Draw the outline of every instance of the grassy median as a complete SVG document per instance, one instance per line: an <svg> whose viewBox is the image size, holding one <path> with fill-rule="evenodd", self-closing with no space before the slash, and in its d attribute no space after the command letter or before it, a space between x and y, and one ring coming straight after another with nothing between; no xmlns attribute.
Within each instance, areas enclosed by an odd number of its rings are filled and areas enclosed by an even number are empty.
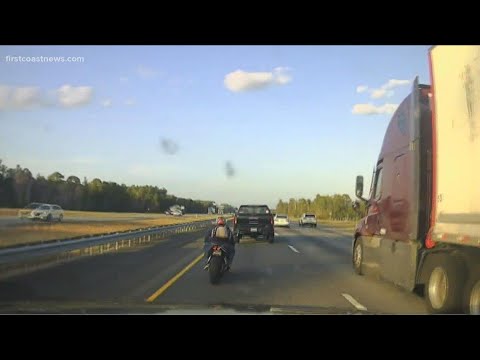
<svg viewBox="0 0 480 360"><path fill-rule="evenodd" d="M357 221L346 221L326 220L319 220L318 222L318 226L324 226L331 227L339 229L351 230L352 232L354 231L357 224Z"/></svg>
<svg viewBox="0 0 480 360"><path fill-rule="evenodd" d="M56 239L63 239L87 235L110 233L164 225L170 225L196 221L201 221L215 218L215 216L207 215L188 215L180 217L175 217L158 214L134 214L74 212L66 211L63 223L24 220L24 223L13 226L4 226L0 227L0 248L7 246L18 245ZM86 219L79 222L69 222L68 216L78 216ZM102 217L109 219L118 217L118 220L99 221ZM139 216L143 218L137 219L131 218ZM88 218L97 220L89 221ZM145 215L150 218L144 218Z"/></svg>
<svg viewBox="0 0 480 360"><path fill-rule="evenodd" d="M64 214L66 219L70 217L87 218L96 218L94 219L103 218L119 218L146 217L161 217L165 214L151 213L138 213L116 212L106 212L84 211L64 210ZM10 208L0 208L0 216L17 216L19 210L24 210L26 209ZM203 216L202 214L198 216Z"/></svg>

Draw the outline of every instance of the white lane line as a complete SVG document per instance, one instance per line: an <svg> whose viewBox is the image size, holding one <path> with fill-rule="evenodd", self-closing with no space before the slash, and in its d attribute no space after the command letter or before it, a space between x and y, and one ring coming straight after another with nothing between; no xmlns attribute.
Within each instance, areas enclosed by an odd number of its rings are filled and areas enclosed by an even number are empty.
<svg viewBox="0 0 480 360"><path fill-rule="evenodd" d="M275 232L274 234L275 236L279 236L279 234Z"/></svg>
<svg viewBox="0 0 480 360"><path fill-rule="evenodd" d="M355 299L350 295L345 293L342 293L342 296L348 301L358 310L367 311L367 308L361 304Z"/></svg>
<svg viewBox="0 0 480 360"><path fill-rule="evenodd" d="M290 245L288 245L289 248L296 253L300 253L297 249Z"/></svg>

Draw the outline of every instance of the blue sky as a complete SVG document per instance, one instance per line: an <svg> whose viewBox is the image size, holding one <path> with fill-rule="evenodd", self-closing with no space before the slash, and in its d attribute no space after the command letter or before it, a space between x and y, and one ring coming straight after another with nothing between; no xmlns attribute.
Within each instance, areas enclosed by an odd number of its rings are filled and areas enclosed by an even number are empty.
<svg viewBox="0 0 480 360"><path fill-rule="evenodd" d="M2 46L0 50L0 157L10 168L18 164L36 173L47 175L57 170L64 174L129 184L146 184L164 187L173 195L230 203L237 206L242 203L266 203L274 207L280 198L301 197L312 198L317 194L347 193L353 197L355 176L363 173L368 188L372 170L392 111L410 91L410 83L417 74L422 83L428 83L428 46L17 46ZM84 62L54 62L8 61L7 56L40 57L84 57ZM178 151L168 152L161 147L161 139L176 146ZM228 160L236 172L228 177L224 166Z"/></svg>

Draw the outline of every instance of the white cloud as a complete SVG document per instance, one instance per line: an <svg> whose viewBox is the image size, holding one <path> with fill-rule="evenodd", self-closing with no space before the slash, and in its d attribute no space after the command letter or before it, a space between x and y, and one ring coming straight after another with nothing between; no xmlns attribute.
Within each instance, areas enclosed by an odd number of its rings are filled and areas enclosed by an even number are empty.
<svg viewBox="0 0 480 360"><path fill-rule="evenodd" d="M357 85L356 92L359 93L363 93L367 91L368 90L368 86L364 85L359 85L358 87Z"/></svg>
<svg viewBox="0 0 480 360"><path fill-rule="evenodd" d="M385 97L390 97L394 95L394 93L393 89L402 86L408 85L412 82L410 80L406 80L390 79L387 83L383 84L380 88L374 89L370 89L370 97L373 99L379 99ZM357 93L358 91L358 86L357 88Z"/></svg>
<svg viewBox="0 0 480 360"><path fill-rule="evenodd" d="M72 107L84 105L88 104L91 100L93 96L93 88L88 86L82 86L74 87L70 85L62 85L57 91L59 103L64 107Z"/></svg>
<svg viewBox="0 0 480 360"><path fill-rule="evenodd" d="M139 65L137 68L137 74L143 79L151 79L157 76L158 74L159 73L155 70L151 68L147 67L143 65Z"/></svg>
<svg viewBox="0 0 480 360"><path fill-rule="evenodd" d="M372 99L380 99L386 97L390 97L394 95L393 89L400 86L409 85L411 82L411 80L406 80L390 79L384 84L378 88L370 88L366 85L360 85L356 87L356 93L362 93L369 92Z"/></svg>
<svg viewBox="0 0 480 360"><path fill-rule="evenodd" d="M403 80L391 79L381 87L387 90L390 90L396 87L407 85L411 84L411 80Z"/></svg>
<svg viewBox="0 0 480 360"><path fill-rule="evenodd" d="M291 82L292 78L288 72L290 69L283 67L277 67L271 72L248 72L241 70L237 70L226 75L224 79L224 84L227 89L233 92L240 92L265 88L271 85L284 85Z"/></svg>
<svg viewBox="0 0 480 360"><path fill-rule="evenodd" d="M55 106L70 107L84 105L90 102L93 95L93 91L92 87L83 86L77 87L73 87L69 85L64 85L58 89L54 90L43 90L36 86L16 86L0 85L0 110L18 110L27 109L36 106L48 107Z"/></svg>
<svg viewBox="0 0 480 360"><path fill-rule="evenodd" d="M11 102L14 108L27 108L36 105L40 104L40 88L32 86L27 87L18 87L14 88L11 94Z"/></svg>
<svg viewBox="0 0 480 360"><path fill-rule="evenodd" d="M386 104L380 106L376 106L370 103L368 104L355 104L352 110L352 114L359 115L368 115L389 114L393 114L399 105L397 104L386 103Z"/></svg>
<svg viewBox="0 0 480 360"><path fill-rule="evenodd" d="M374 99L379 99L385 96L386 95L386 91L387 90L379 88L381 89L375 89L371 91L371 98Z"/></svg>
<svg viewBox="0 0 480 360"><path fill-rule="evenodd" d="M101 100L101 105L106 108L111 107L112 105L112 100L110 99L106 99L102 101Z"/></svg>
<svg viewBox="0 0 480 360"><path fill-rule="evenodd" d="M394 92L392 90L388 90L384 89L380 88L382 89L375 89L371 91L371 98L374 99L379 99L385 97L389 97L393 96Z"/></svg>
<svg viewBox="0 0 480 360"><path fill-rule="evenodd" d="M136 103L134 99L130 98L132 99L128 99L125 101L125 105L130 106L132 106Z"/></svg>
<svg viewBox="0 0 480 360"><path fill-rule="evenodd" d="M291 75L289 73L290 68L284 67L278 67L274 69L273 73L274 77L274 81L279 85L284 85L289 83L292 79Z"/></svg>
<svg viewBox="0 0 480 360"><path fill-rule="evenodd" d="M34 86L16 87L4 85L0 85L0 109L25 109L30 108L37 105L42 105L41 93L39 88Z"/></svg>
<svg viewBox="0 0 480 360"><path fill-rule="evenodd" d="M30 108L36 105L42 105L40 89L35 86L22 86L16 87L4 85L0 85L0 110L15 109L15 110L26 109Z"/></svg>
<svg viewBox="0 0 480 360"><path fill-rule="evenodd" d="M119 80L120 82L124 83L128 82L129 78L128 80L128 77L120 77Z"/></svg>

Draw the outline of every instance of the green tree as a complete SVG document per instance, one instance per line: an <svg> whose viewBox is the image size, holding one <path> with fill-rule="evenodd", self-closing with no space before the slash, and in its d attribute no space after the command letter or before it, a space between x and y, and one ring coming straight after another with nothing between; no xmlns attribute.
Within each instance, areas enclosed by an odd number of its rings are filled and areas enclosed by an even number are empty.
<svg viewBox="0 0 480 360"><path fill-rule="evenodd" d="M68 177L66 181L70 183L79 184L81 183L80 180L77 176L72 175Z"/></svg>
<svg viewBox="0 0 480 360"><path fill-rule="evenodd" d="M290 198L289 200L288 207L288 216L291 217L297 217L296 201L294 198Z"/></svg>
<svg viewBox="0 0 480 360"><path fill-rule="evenodd" d="M128 186L124 184L120 185L114 182L104 182L98 178L93 179L90 183L85 176L82 184L78 177L71 175L64 182L64 176L59 172L55 172L46 178L39 174L34 179L29 169L22 169L19 164L14 168L8 168L0 159L0 205L9 207L22 206L27 202L36 201L34 202L56 203L67 209L102 211L139 211L162 212L172 205L177 204L185 206L186 211L191 212L207 213L208 206L212 204L212 201L178 198L168 193L167 189L149 185L141 186L136 185ZM231 205L223 204L227 208Z"/></svg>
<svg viewBox="0 0 480 360"><path fill-rule="evenodd" d="M63 181L64 177L61 173L57 171L48 176L48 181L57 182Z"/></svg>
<svg viewBox="0 0 480 360"><path fill-rule="evenodd" d="M288 214L288 203L282 202L281 198L277 204L276 209L276 213L279 214Z"/></svg>

